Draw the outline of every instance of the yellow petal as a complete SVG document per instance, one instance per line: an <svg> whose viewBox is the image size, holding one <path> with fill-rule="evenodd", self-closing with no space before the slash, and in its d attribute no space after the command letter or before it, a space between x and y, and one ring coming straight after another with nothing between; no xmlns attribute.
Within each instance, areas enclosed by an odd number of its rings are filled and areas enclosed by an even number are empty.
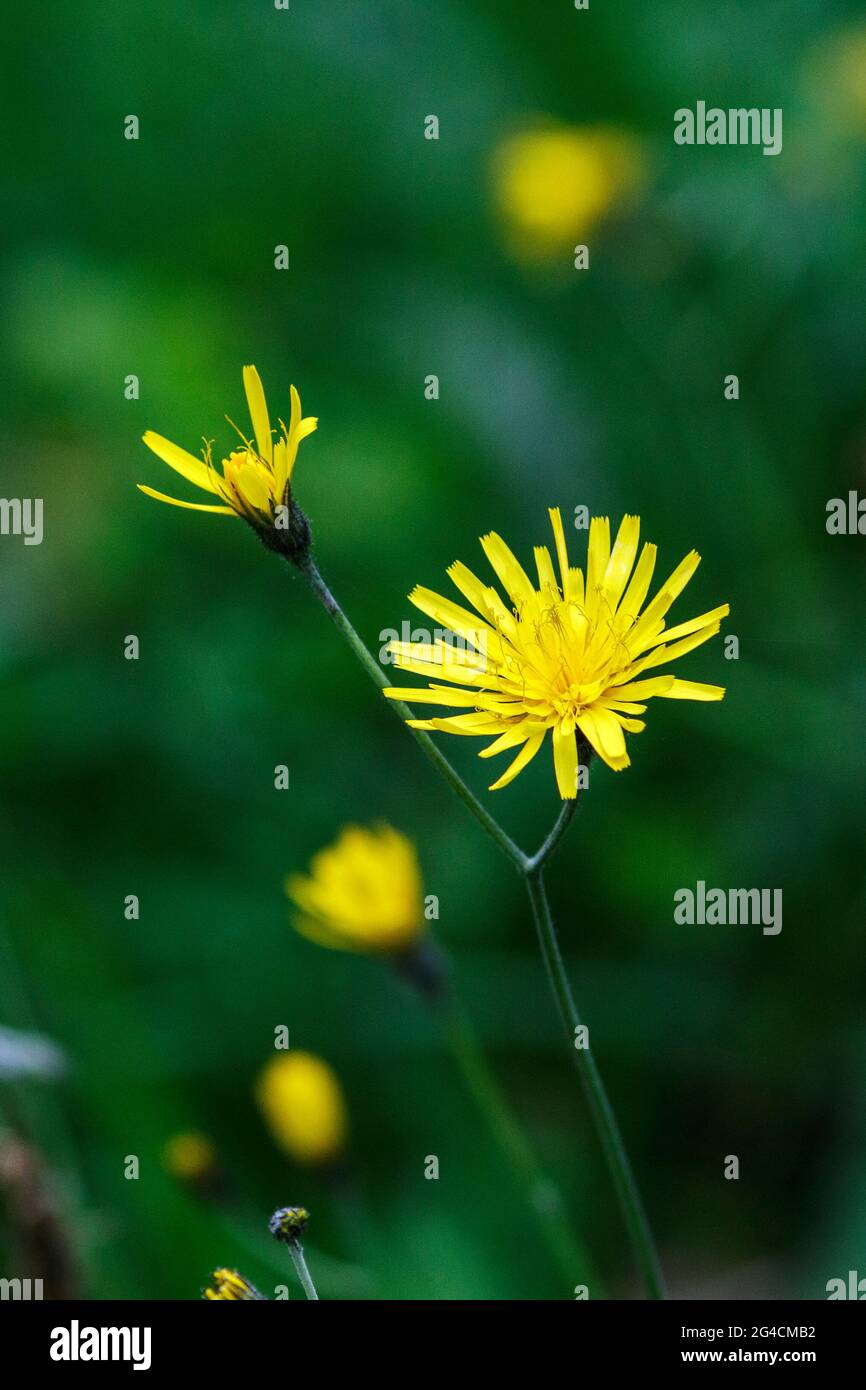
<svg viewBox="0 0 866 1390"><path fill-rule="evenodd" d="M625 515L622 521L606 569L603 581L606 599L612 611L616 610L635 562L639 540L640 520L637 516Z"/></svg>
<svg viewBox="0 0 866 1390"><path fill-rule="evenodd" d="M476 647L482 647L484 642L494 640L497 636L493 630L483 619L440 595L421 586L417 586L408 596L411 603L421 611L448 630L455 632Z"/></svg>
<svg viewBox="0 0 866 1390"><path fill-rule="evenodd" d="M642 700L666 693L676 678L668 675L650 678L641 681L631 682L610 686L608 696L630 700Z"/></svg>
<svg viewBox="0 0 866 1390"><path fill-rule="evenodd" d="M569 563L566 543L561 515L559 508L553 508L548 511L554 535L558 561L560 568L563 595L566 599L570 597L569 588Z"/></svg>
<svg viewBox="0 0 866 1390"><path fill-rule="evenodd" d="M721 619L729 615L730 609L729 604L723 604L716 608L678 625L668 630L664 630L634 647L632 643L628 644L636 654L646 646L659 642L669 643L673 640L684 637L692 633L715 623L717 629Z"/></svg>
<svg viewBox="0 0 866 1390"><path fill-rule="evenodd" d="M479 752L478 756L487 759L525 742L530 734L525 724L520 723L508 729L493 742Z"/></svg>
<svg viewBox="0 0 866 1390"><path fill-rule="evenodd" d="M652 600L631 631L630 640L639 643L648 633L652 631L658 620L662 618L693 576L700 562L700 555L695 551L691 551L680 563Z"/></svg>
<svg viewBox="0 0 866 1390"><path fill-rule="evenodd" d="M282 501L289 478L288 451L286 440L281 438L274 444L273 451L274 494L276 498Z"/></svg>
<svg viewBox="0 0 866 1390"><path fill-rule="evenodd" d="M559 594L559 587L556 580L549 550L546 546L536 546L534 552L540 589L549 588Z"/></svg>
<svg viewBox="0 0 866 1390"><path fill-rule="evenodd" d="M290 436L297 430L302 418L302 409L299 394L295 387L292 383L290 386L290 419L289 432Z"/></svg>
<svg viewBox="0 0 866 1390"><path fill-rule="evenodd" d="M300 442L318 429L318 417L306 417L301 420L296 429L291 431L289 437L289 449L292 466L294 462Z"/></svg>
<svg viewBox="0 0 866 1390"><path fill-rule="evenodd" d="M500 778L488 787L491 791L500 789L509 784L525 767L537 753L544 739L544 732L528 738L522 749Z"/></svg>
<svg viewBox="0 0 866 1390"><path fill-rule="evenodd" d="M234 480L235 486L245 501L258 511L264 512L269 511L272 500L267 480L261 465L257 463L247 462L240 467Z"/></svg>
<svg viewBox="0 0 866 1390"><path fill-rule="evenodd" d="M641 669L647 669L659 664L665 664L669 661L677 659L710 639L718 633L720 625L717 620L705 628L668 646L660 646L641 661Z"/></svg>
<svg viewBox="0 0 866 1390"><path fill-rule="evenodd" d="M597 706L590 710L585 711L578 719L578 726L582 732L602 759L614 770L621 770L628 766L630 761L626 750L624 734L618 717L609 710Z"/></svg>
<svg viewBox="0 0 866 1390"><path fill-rule="evenodd" d="M416 688L398 688L388 687L382 692L385 697L410 703L422 703L435 704L451 707L475 707L478 701L478 692L473 690L449 689L445 688L437 689L420 687Z"/></svg>
<svg viewBox="0 0 866 1390"><path fill-rule="evenodd" d="M138 488L147 495L157 500L185 509L218 514L235 515L234 509L227 506L191 503L170 497L147 486L138 484Z"/></svg>
<svg viewBox="0 0 866 1390"><path fill-rule="evenodd" d="M586 581L587 601L589 602L603 582L610 558L610 525L608 517L592 517L590 524L587 559L587 576Z"/></svg>
<svg viewBox="0 0 866 1390"><path fill-rule="evenodd" d="M490 533L481 538L481 544L491 565L509 597L517 609L525 602L532 600L534 589L525 571L508 546L497 533Z"/></svg>
<svg viewBox="0 0 866 1390"><path fill-rule="evenodd" d="M651 582L657 555L657 547L651 543L645 543L636 567L626 590L619 604L618 615L624 625L637 619Z"/></svg>
<svg viewBox="0 0 866 1390"><path fill-rule="evenodd" d="M645 721L633 718L628 718L621 714L616 714L615 716L625 730L631 733L639 733L645 730L646 726Z"/></svg>
<svg viewBox="0 0 866 1390"><path fill-rule="evenodd" d="M560 726L553 729L552 736L555 773L561 798L565 800L575 799L577 795L577 778L578 764L576 736L573 730L565 734Z"/></svg>
<svg viewBox="0 0 866 1390"><path fill-rule="evenodd" d="M659 693L662 698L687 699L699 701L717 701L722 699L726 693L724 687L675 678L671 686Z"/></svg>
<svg viewBox="0 0 866 1390"><path fill-rule="evenodd" d="M273 460L271 431L264 389L258 372L254 365L243 366L243 381L250 415L260 456L271 466Z"/></svg>
<svg viewBox="0 0 866 1390"><path fill-rule="evenodd" d="M210 471L202 460L196 458L187 451L149 429L142 437L144 443L163 461L193 484L209 492L217 492Z"/></svg>
<svg viewBox="0 0 866 1390"><path fill-rule="evenodd" d="M406 721L413 727L425 727L429 729L455 734L477 737L482 736L493 736L501 730L501 721L482 712L473 713L432 719L428 721Z"/></svg>

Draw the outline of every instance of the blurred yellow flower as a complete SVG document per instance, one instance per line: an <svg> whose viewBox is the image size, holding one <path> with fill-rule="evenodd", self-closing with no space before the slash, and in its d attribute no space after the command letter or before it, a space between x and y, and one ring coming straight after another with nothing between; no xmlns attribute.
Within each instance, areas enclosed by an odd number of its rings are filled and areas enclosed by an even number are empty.
<svg viewBox="0 0 866 1390"><path fill-rule="evenodd" d="M574 126L560 124L527 129L505 137L495 152L493 162L494 197L513 251L523 259L556 259L587 236L606 213L635 192L645 178L646 163L641 143L636 137L613 126Z"/></svg>
<svg viewBox="0 0 866 1390"><path fill-rule="evenodd" d="M866 135L866 25L861 24L838 29L832 32L811 51L806 62L807 89L812 100L835 120L856 134Z"/></svg>
<svg viewBox="0 0 866 1390"><path fill-rule="evenodd" d="M308 877L296 873L286 878L286 893L303 914L296 921L297 930L318 944L337 949L382 953L404 953L421 934L423 926L423 903L421 875L414 847L408 839L385 824L371 829L347 825L333 845L319 851L311 861Z"/></svg>
<svg viewBox="0 0 866 1390"><path fill-rule="evenodd" d="M236 1271L225 1268L221 1268L214 1271L211 1277L212 1287L208 1286L202 1292L203 1299L213 1301L267 1301L262 1294Z"/></svg>
<svg viewBox="0 0 866 1390"><path fill-rule="evenodd" d="M535 756L550 730L557 785L562 799L574 799L578 789L578 731L614 771L629 766L624 733L643 731L644 700L652 696L705 701L722 699L725 689L664 675L635 679L650 669L677 659L713 636L729 611L727 603L665 631L665 614L694 574L701 557L692 550L644 608L655 566L656 545L644 544L638 563L639 517L625 516L612 549L608 517L591 518L586 573L570 565L560 511L550 510L559 570L557 579L548 547L535 547L537 588L504 541L494 533L481 538L482 547L508 597L508 604L459 561L448 568L449 577L479 615L420 586L409 595L410 601L435 622L473 645L458 652L440 636L431 644L394 641L388 645L398 667L437 681L426 688L386 688L388 698L468 710L455 716L409 721L412 727L495 739L479 755L486 758L512 748L520 751L491 791L509 784Z"/></svg>
<svg viewBox="0 0 866 1390"><path fill-rule="evenodd" d="M176 1133L167 1142L163 1150L163 1162L165 1167L172 1175L186 1181L195 1182L208 1177L214 1172L216 1165L216 1153L213 1145L206 1135L194 1131Z"/></svg>
<svg viewBox="0 0 866 1390"><path fill-rule="evenodd" d="M143 441L158 457L190 482L219 499L217 503L193 503L171 497L139 483L140 490L149 496L182 508L227 515L238 514L257 528L275 526L275 508L287 505L290 482L300 442L317 428L317 418L302 418L300 398L294 386L290 386L291 414L288 428L280 419L280 439L274 440L261 379L254 366L244 366L243 381L254 434L254 442L246 438L235 426L242 445L222 461L220 474L212 462L212 443L205 442L201 460L151 430L143 434Z"/></svg>
<svg viewBox="0 0 866 1390"><path fill-rule="evenodd" d="M304 1051L289 1051L274 1056L265 1066L258 1079L255 1091L257 1101L275 1141L300 1165L328 1165L339 1158L346 1145L348 1129L347 1113L341 1086L332 1068L320 1058Z"/></svg>

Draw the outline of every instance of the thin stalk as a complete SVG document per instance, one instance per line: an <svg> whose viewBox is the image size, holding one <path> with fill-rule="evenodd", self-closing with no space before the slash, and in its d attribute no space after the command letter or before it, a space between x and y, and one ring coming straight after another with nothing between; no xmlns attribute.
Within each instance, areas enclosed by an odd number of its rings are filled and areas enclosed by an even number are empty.
<svg viewBox="0 0 866 1390"><path fill-rule="evenodd" d="M577 1031L582 1025L571 991L544 885L542 866L533 872L526 875L526 884L543 957L551 986L599 1137L611 1177L618 1196L637 1262L652 1298L663 1299L667 1295L653 1239L619 1127L591 1050L577 1046Z"/></svg>
<svg viewBox="0 0 866 1390"><path fill-rule="evenodd" d="M303 1250L299 1240L295 1239L287 1243L296 1271L308 1300L318 1301L318 1295L304 1258Z"/></svg>
<svg viewBox="0 0 866 1390"><path fill-rule="evenodd" d="M448 1005L441 1018L443 1031L453 1059L470 1093L476 1102L502 1152L526 1190L548 1248L569 1291L578 1283L585 1283L596 1297L601 1296L601 1282L596 1275L587 1252L570 1231L561 1194L557 1186L542 1170L535 1155L503 1093L467 1018L455 1005Z"/></svg>
<svg viewBox="0 0 866 1390"><path fill-rule="evenodd" d="M535 855L527 856L508 836L477 799L424 731L409 729L419 745L492 839L497 843L523 877L531 903L541 951L554 997L569 1039L575 1061L630 1236L635 1256L651 1297L660 1299L666 1296L657 1253L617 1121L590 1049L572 1048L580 1021L570 988L544 886L543 869L558 846L574 814L577 799L565 803L550 834ZM310 552L297 564L312 590L380 690L390 684L324 582ZM402 723L414 717L408 704L389 700Z"/></svg>
<svg viewBox="0 0 866 1390"><path fill-rule="evenodd" d="M577 797L563 801L561 810L551 831L538 851L526 860L523 871L527 876L541 869L549 861L559 844L569 826L577 808Z"/></svg>
<svg viewBox="0 0 866 1390"><path fill-rule="evenodd" d="M409 728L410 732L425 754L472 813L486 832L519 870L523 872L526 861L525 855L481 804L425 731ZM388 687L391 683L371 654L325 583L310 553L297 565L316 597L347 641L358 659L380 690ZM389 704L402 724L414 718L412 711L405 702L388 700Z"/></svg>

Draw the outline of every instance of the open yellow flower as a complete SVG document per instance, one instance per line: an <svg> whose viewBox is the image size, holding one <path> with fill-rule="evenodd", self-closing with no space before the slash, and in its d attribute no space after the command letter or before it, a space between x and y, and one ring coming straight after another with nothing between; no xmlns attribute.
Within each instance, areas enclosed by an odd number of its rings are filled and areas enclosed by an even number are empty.
<svg viewBox="0 0 866 1390"><path fill-rule="evenodd" d="M426 688L386 688L388 698L467 710L455 716L409 721L412 727L494 739L479 755L487 758L511 748L520 751L491 791L509 784L535 756L550 730L557 785L562 799L574 799L578 784L578 731L612 770L629 766L624 733L643 731L644 701L652 696L705 701L722 699L724 688L646 672L681 657L717 633L728 604L666 629L665 616L696 570L701 557L692 550L644 608L655 566L656 545L645 543L637 562L640 522L636 516L625 516L612 548L608 517L593 517L590 525L586 574L570 565L560 511L550 510L559 570L558 579L547 547L535 547L537 588L504 541L495 532L482 538L481 545L508 597L508 604L459 561L447 570L458 591L475 607L475 613L421 586L408 596L417 608L467 645L458 651L441 636L431 643L393 642L388 645L398 667L435 681Z"/></svg>
<svg viewBox="0 0 866 1390"><path fill-rule="evenodd" d="M286 881L286 892L301 912L295 923L299 931L318 944L337 949L388 954L406 952L421 934L423 926L423 900L420 870L412 842L392 828L384 824L371 829L347 825L333 845L319 851L311 861L309 876L291 875Z"/></svg>
<svg viewBox="0 0 866 1390"><path fill-rule="evenodd" d="M275 1141L297 1162L304 1165L326 1165L339 1158L346 1146L348 1123L342 1088L333 1069L322 1059L308 1052L293 1050L275 1055L264 1068L256 1084L256 1099Z"/></svg>
<svg viewBox="0 0 866 1390"><path fill-rule="evenodd" d="M302 416L300 398L294 386L290 387L291 413L288 427L279 419L280 437L274 438L261 379L255 366L243 367L243 381L254 434L254 442L237 431L241 445L222 460L220 473L212 462L212 443L205 441L201 460L151 430L143 434L143 441L158 457L190 482L217 499L212 503L195 503L173 498L144 485L138 484L141 491L153 498L182 508L226 515L238 514L258 529L274 527L276 509L287 505L290 482L300 442L317 428L317 418Z"/></svg>

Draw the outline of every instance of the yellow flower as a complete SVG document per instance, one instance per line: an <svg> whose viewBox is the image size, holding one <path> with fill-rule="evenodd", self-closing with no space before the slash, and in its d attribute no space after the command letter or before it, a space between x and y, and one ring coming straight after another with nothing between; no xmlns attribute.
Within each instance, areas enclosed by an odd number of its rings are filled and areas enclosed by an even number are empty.
<svg viewBox="0 0 866 1390"><path fill-rule="evenodd" d="M562 124L520 131L506 138L495 153L493 169L495 199L515 253L529 259L557 258L590 233L602 217L639 187L646 173L641 143L633 136L614 127L600 126L574 127Z"/></svg>
<svg viewBox="0 0 866 1390"><path fill-rule="evenodd" d="M210 1278L214 1287L207 1287L201 1292L204 1299L214 1301L267 1301L262 1294L236 1271L225 1268L221 1268L214 1271Z"/></svg>
<svg viewBox="0 0 866 1390"><path fill-rule="evenodd" d="M194 1131L180 1132L170 1138L163 1149L163 1161L167 1170L176 1177L189 1182L195 1182L206 1178L213 1173L216 1165L216 1155L212 1142L204 1135Z"/></svg>
<svg viewBox="0 0 866 1390"><path fill-rule="evenodd" d="M276 508L287 506L291 478L300 442L317 428L317 418L302 418L300 398L294 386L290 386L291 414L288 428L280 419L280 438L274 439L261 380L255 366L244 366L243 380L255 441L248 440L238 429L242 447L235 449L221 463L221 473L213 464L211 443L205 442L201 460L151 430L143 434L143 441L160 459L193 484L218 499L216 503L193 503L170 497L139 483L139 489L149 496L182 508L227 515L238 514L258 529L274 527Z"/></svg>
<svg viewBox="0 0 866 1390"><path fill-rule="evenodd" d="M834 30L813 49L806 62L806 89L812 101L831 117L834 124L839 124L856 134L866 135L866 26L858 24Z"/></svg>
<svg viewBox="0 0 866 1390"><path fill-rule="evenodd" d="M343 829L335 844L318 852L311 862L309 876L293 875L286 880L286 892L303 914L296 922L297 929L316 943L333 948L365 952L404 953L422 933L423 905L421 874L412 842L386 824L370 829L350 825Z"/></svg>
<svg viewBox="0 0 866 1390"><path fill-rule="evenodd" d="M581 569L570 567L560 511L550 510L559 569L557 580L548 547L536 547L537 588L504 541L495 532L482 538L481 545L509 600L507 604L459 561L448 568L449 577L479 615L420 586L409 595L414 606L469 645L458 652L440 636L431 644L394 641L388 645L398 667L454 686L432 683L426 688L386 688L388 698L468 710L456 716L409 721L412 727L495 739L479 755L484 758L519 747L517 756L490 790L506 786L532 760L550 730L557 784L563 800L576 797L578 778L578 731L614 771L629 766L624 732L642 732L646 698L721 700L725 689L664 675L639 676L681 656L713 636L729 611L727 604L665 630L665 615L694 573L701 558L692 550L644 608L655 566L656 546L646 543L637 562L640 518L625 516L612 549L608 518L594 517L590 524L586 579Z"/></svg>
<svg viewBox="0 0 866 1390"><path fill-rule="evenodd" d="M336 1075L329 1065L318 1057L304 1051L291 1051L274 1056L263 1069L256 1086L256 1099L276 1142L298 1163L311 1165L328 1164L339 1158L346 1144L348 1124L343 1093Z"/></svg>

